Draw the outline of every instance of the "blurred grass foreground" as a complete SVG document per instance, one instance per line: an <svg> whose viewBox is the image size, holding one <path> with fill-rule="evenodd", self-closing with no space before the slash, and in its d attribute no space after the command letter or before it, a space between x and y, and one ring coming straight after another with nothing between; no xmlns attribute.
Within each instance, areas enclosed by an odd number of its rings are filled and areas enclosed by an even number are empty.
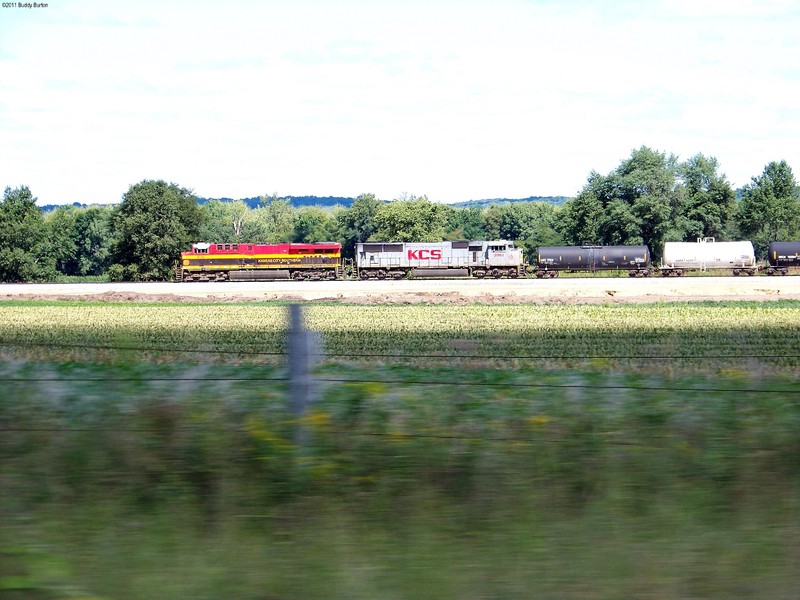
<svg viewBox="0 0 800 600"><path fill-rule="evenodd" d="M800 584L800 387L793 372L796 356L785 372L738 369L664 374L658 369L620 369L607 359L589 360L574 368L487 364L392 365L377 361L327 360L316 369L317 399L300 418L292 412L286 368L276 361L188 359L102 351L83 360L71 350L63 360L8 356L0 365L0 600L76 598L106 600L191 598L260 600L307 599L549 599L796 598ZM795 354L795 336L784 338L783 354ZM759 333L746 332L755 348Z"/></svg>

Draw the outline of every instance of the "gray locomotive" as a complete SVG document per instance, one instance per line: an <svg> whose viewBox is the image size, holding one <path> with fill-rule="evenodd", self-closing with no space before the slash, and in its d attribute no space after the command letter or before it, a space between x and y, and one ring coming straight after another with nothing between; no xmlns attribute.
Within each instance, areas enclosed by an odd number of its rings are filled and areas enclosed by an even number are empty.
<svg viewBox="0 0 800 600"><path fill-rule="evenodd" d="M424 243L358 242L356 250L356 269L359 279L399 279L409 277L505 277L516 278L526 273L522 250L515 247L513 242L502 240L489 241L451 241Z"/></svg>
<svg viewBox="0 0 800 600"><path fill-rule="evenodd" d="M589 272L623 270L627 270L630 277L647 277L653 272L650 266L650 254L647 246L603 246L586 244L581 246L543 246L539 248L537 264L533 271L537 278L550 277L558 277L559 271L578 272Z"/></svg>

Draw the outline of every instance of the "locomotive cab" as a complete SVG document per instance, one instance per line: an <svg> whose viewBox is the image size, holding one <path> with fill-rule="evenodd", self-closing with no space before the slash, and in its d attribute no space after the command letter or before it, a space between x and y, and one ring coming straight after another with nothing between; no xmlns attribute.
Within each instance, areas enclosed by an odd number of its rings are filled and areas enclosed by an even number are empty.
<svg viewBox="0 0 800 600"><path fill-rule="evenodd" d="M488 267L505 267L521 265L523 261L522 256L522 250L516 248L513 242L505 241L493 241L487 242L486 251L486 263Z"/></svg>

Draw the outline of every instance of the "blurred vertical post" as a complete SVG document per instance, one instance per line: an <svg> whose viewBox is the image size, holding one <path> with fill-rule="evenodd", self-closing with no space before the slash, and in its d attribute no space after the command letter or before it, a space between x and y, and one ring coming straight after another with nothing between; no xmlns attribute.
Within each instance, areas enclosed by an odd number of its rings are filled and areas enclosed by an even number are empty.
<svg viewBox="0 0 800 600"><path fill-rule="evenodd" d="M289 376L290 384L290 409L296 421L294 440L297 445L302 446L307 442L308 434L303 419L308 409L316 400L316 386L312 373L313 368L318 362L320 351L320 345L314 332L306 330L302 315L302 307L298 304L291 304L289 308L290 321L288 345Z"/></svg>

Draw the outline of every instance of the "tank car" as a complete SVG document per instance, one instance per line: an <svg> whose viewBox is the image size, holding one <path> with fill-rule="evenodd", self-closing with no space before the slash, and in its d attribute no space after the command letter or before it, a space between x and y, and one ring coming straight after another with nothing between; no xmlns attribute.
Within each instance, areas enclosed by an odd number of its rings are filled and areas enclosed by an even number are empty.
<svg viewBox="0 0 800 600"><path fill-rule="evenodd" d="M342 276L341 244L329 242L323 243L292 243L270 244L228 243L221 244L211 243L194 243L190 251L182 252L180 264L176 270L176 281L259 281L281 279L311 280L336 279Z"/></svg>
<svg viewBox="0 0 800 600"><path fill-rule="evenodd" d="M768 266L764 271L769 275L788 275L790 267L800 267L800 242L796 241L788 242L784 242L774 241L769 244L768 251Z"/></svg>
<svg viewBox="0 0 800 600"><path fill-rule="evenodd" d="M581 246L544 246L539 248L537 263L533 271L537 278L550 277L557 277L560 271L581 272L590 272L620 270L628 270L629 277L648 277L652 271L650 267L650 253L647 246L603 246L586 244Z"/></svg>
<svg viewBox="0 0 800 600"><path fill-rule="evenodd" d="M716 242L714 238L698 238L696 242L665 242L661 268L661 276L683 276L686 271L697 270L702 271L720 269L731 269L735 276L743 274L754 275L758 269L756 263L753 245L750 241Z"/></svg>
<svg viewBox="0 0 800 600"><path fill-rule="evenodd" d="M383 242L372 242L358 243L356 250L356 269L359 279L399 279L407 277L509 277L516 278L525 273L526 266L523 260L523 252L510 241L496 240L492 241L449 241L425 243Z"/></svg>

